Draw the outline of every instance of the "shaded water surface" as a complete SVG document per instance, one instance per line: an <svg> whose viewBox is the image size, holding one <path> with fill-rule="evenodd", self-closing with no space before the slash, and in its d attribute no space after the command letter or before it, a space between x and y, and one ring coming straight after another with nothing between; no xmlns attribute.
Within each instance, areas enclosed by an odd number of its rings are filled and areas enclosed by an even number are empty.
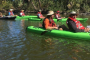
<svg viewBox="0 0 90 60"><path fill-rule="evenodd" d="M0 20L0 60L90 60L90 41L80 40L68 39L55 37L47 36L42 35L42 36L38 34L33 33L26 31L26 27L32 25L33 25L38 27L40 23L43 23L41 22L28 21L22 20ZM82 23L86 26L86 25L90 25L90 20L89 20L85 23L86 22ZM57 24L59 24L58 22Z"/></svg>

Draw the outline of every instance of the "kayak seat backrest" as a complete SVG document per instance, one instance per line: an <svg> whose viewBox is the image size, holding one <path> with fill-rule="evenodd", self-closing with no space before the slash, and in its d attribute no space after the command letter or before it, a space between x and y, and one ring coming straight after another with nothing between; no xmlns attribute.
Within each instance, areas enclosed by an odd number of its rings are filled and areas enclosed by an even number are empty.
<svg viewBox="0 0 90 60"><path fill-rule="evenodd" d="M57 28L62 28L64 30L69 31L69 29L64 25L62 25Z"/></svg>

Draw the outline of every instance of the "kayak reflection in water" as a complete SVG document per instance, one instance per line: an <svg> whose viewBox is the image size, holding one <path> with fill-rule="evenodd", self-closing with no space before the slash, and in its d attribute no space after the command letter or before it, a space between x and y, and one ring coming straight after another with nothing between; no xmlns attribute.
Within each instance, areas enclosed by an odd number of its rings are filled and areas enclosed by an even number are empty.
<svg viewBox="0 0 90 60"><path fill-rule="evenodd" d="M79 21L75 18L79 15L74 11L70 12L70 13L69 17L66 22L68 27L70 31L75 32L90 32L90 28L87 28L83 26L80 22L81 21Z"/></svg>
<svg viewBox="0 0 90 60"><path fill-rule="evenodd" d="M57 27L53 19L54 15L54 12L53 11L49 11L46 18L43 20L43 25L42 23L43 28L48 29L55 29L64 30L62 28L58 28L58 25Z"/></svg>

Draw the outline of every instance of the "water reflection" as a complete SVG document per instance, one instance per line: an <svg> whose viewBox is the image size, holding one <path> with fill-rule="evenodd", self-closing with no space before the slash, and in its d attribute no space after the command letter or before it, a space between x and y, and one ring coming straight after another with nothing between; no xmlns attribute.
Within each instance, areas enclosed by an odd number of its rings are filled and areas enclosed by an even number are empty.
<svg viewBox="0 0 90 60"><path fill-rule="evenodd" d="M0 60L89 60L90 58L90 43L89 43L90 41L72 40L74 39L56 38L58 37L47 36L41 35L26 31L26 27L32 25L39 27L38 26L43 22L28 21L22 20L10 21L0 20ZM88 21L88 23L84 23L82 22L85 26L90 24ZM57 24L62 24L58 22Z"/></svg>
<svg viewBox="0 0 90 60"><path fill-rule="evenodd" d="M0 47L1 52L1 56L2 56L4 57L0 58L2 60L6 60L6 59L10 60L11 59L15 59L19 57L19 55L20 54L16 53L21 51L23 46L24 46L23 41L25 41L26 40L25 35L25 33L23 29L20 24L20 21L16 22L17 21L2 21L1 25L2 24L1 26L4 26L2 27L4 28L1 27L2 29L1 33L0 36L1 34L0 39L0 45L1 49ZM13 58L13 56L14 56L14 57Z"/></svg>

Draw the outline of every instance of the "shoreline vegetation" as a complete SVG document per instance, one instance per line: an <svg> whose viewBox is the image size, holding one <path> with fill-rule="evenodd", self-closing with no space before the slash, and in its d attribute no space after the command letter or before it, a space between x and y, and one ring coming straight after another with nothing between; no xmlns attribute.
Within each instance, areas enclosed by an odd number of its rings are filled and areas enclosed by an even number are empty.
<svg viewBox="0 0 90 60"><path fill-rule="evenodd" d="M0 12L5 13L6 13L10 10L9 9L13 8L14 9L14 13L19 13L21 9L24 9L25 11L25 13L36 13L40 8L42 10L42 14L46 14L49 10L53 10L55 13L58 9L60 12L60 13L66 15L73 10L74 11L75 11L80 15L90 15L90 0L0 0Z"/></svg>

